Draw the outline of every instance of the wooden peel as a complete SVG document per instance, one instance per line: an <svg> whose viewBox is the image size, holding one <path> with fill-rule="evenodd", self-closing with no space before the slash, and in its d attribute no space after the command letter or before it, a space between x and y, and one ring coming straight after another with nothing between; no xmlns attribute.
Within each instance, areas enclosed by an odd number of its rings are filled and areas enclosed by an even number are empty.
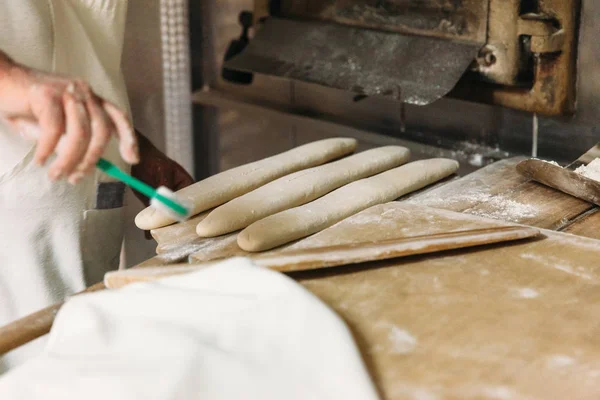
<svg viewBox="0 0 600 400"><path fill-rule="evenodd" d="M564 168L539 160L532 159L523 161L516 166L517 170L521 175L555 189L586 201L600 206L600 182L591 179L574 172L568 168Z"/></svg>
<svg viewBox="0 0 600 400"><path fill-rule="evenodd" d="M309 270L390 259L484 245L530 238L539 235L539 230L534 228L522 226L507 226L503 227L480 229L396 239L379 242L332 246L252 256L250 258L257 265L282 272L292 272ZM119 288L131 283L151 281L169 276L194 272L215 264L214 261L191 266L184 265L117 271L106 274L105 279L105 285L112 289Z"/></svg>

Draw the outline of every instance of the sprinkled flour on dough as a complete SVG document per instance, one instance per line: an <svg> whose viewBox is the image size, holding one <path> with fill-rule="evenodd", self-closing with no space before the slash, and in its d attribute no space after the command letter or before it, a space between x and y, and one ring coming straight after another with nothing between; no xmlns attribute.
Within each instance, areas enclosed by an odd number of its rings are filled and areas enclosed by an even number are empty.
<svg viewBox="0 0 600 400"><path fill-rule="evenodd" d="M585 177L598 181L600 181L600 158L597 158L587 165L584 165L576 169L575 172Z"/></svg>

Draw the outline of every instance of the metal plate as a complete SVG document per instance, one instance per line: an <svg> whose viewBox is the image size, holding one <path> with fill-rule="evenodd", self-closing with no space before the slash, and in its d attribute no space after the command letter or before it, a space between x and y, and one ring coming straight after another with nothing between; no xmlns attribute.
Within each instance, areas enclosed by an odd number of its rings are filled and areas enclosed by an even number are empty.
<svg viewBox="0 0 600 400"><path fill-rule="evenodd" d="M313 18L356 26L409 34L481 42L486 40L489 0L281 0L281 15L287 17L300 17Z"/></svg>
<svg viewBox="0 0 600 400"><path fill-rule="evenodd" d="M426 105L446 95L455 85L474 59L483 43L461 42L370 30L317 21L300 21L269 18L262 25L244 53L225 63L225 67L232 69L278 76L310 82L367 95L390 96L405 102L418 105Z"/></svg>

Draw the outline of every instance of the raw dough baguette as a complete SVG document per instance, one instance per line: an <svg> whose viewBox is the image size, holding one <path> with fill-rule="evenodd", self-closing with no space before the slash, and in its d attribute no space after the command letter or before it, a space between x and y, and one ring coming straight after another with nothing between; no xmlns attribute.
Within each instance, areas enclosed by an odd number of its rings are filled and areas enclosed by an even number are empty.
<svg viewBox="0 0 600 400"><path fill-rule="evenodd" d="M310 203L275 214L256 222L245 229L238 236L238 245L244 250L253 252L267 250L307 236L322 230L354 214L374 205L392 201L406 194L427 186L456 172L459 166L458 162L448 159L431 159L418 161L384 172L378 175L351 183L336 190Z"/></svg>
<svg viewBox="0 0 600 400"><path fill-rule="evenodd" d="M387 146L366 151L334 162L294 173L278 179L240 197L234 199L210 212L207 217L198 224L196 231L200 237L213 237L240 230L261 219L284 210L310 202L340 187L359 179L374 175L406 163L410 156L410 151L404 147L396 146Z"/></svg>
<svg viewBox="0 0 600 400"><path fill-rule="evenodd" d="M177 197L193 205L192 216L225 203L239 196L249 192L273 180L296 171L322 164L353 152L358 142L351 138L332 138L313 142L274 156L228 170L196 183L177 192ZM135 224L141 229L147 230L159 228L171 224L176 221L148 206L135 217Z"/></svg>

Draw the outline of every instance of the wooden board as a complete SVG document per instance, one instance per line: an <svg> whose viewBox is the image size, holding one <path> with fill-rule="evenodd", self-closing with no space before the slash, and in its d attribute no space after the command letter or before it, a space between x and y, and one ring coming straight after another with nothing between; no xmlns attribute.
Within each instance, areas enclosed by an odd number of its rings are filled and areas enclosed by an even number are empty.
<svg viewBox="0 0 600 400"><path fill-rule="evenodd" d="M519 157L506 160L499 161L476 171L466 176L448 183L433 190L426 191L410 199L409 202L454 211L461 212L487 202L495 196L512 190L516 187L528 181L516 172L515 166L526 158Z"/></svg>
<svg viewBox="0 0 600 400"><path fill-rule="evenodd" d="M502 222L484 219L464 214L399 202L393 202L375 206L342 221L323 231L294 243L272 251L260 253L266 256L283 254L290 251L319 248L330 246L348 245L366 242L374 243L389 240L431 235L477 229L482 229L509 225ZM244 255L235 242L235 235L219 241L223 245L216 250L210 246L200 250L190 256L190 261L195 263L209 261L231 255Z"/></svg>
<svg viewBox="0 0 600 400"><path fill-rule="evenodd" d="M156 254L162 254L200 239L196 233L196 227L199 222L203 220L210 211L208 212L202 213L184 222L175 224L161 228L151 230L152 237L156 240L157 244Z"/></svg>
<svg viewBox="0 0 600 400"><path fill-rule="evenodd" d="M547 229L558 230L567 226L580 216L593 208L591 204L556 190L528 180L516 172L516 165L525 158L515 158L495 163L463 178L449 183L435 190L426 192L409 200L412 203L456 211Z"/></svg>
<svg viewBox="0 0 600 400"><path fill-rule="evenodd" d="M593 205L566 194L534 182L527 182L509 192L497 195L489 201L464 211L471 214L492 218L553 230L561 229L582 214L590 210Z"/></svg>
<svg viewBox="0 0 600 400"><path fill-rule="evenodd" d="M292 272L313 270L407 257L481 246L535 238L539 236L539 229L523 226L505 226L492 228L461 231L373 242L339 245L288 251L271 254L252 254L251 259L255 265L281 272ZM107 288L116 289L134 282L147 282L170 276L191 273L214 265L220 261L210 261L201 263L164 266L153 268L136 268L110 272L105 275L104 282Z"/></svg>
<svg viewBox="0 0 600 400"><path fill-rule="evenodd" d="M196 254L196 261L207 261L236 256L245 256L249 254L237 246L237 233L230 234L214 238L200 238L196 233L196 227L199 222L207 216L210 210L197 216L185 222L176 224L162 228L152 230L152 235L158 244L157 249L157 256L145 262L137 267L164 265L187 261L190 255Z"/></svg>
<svg viewBox="0 0 600 400"><path fill-rule="evenodd" d="M475 251L384 262L359 268L346 268L332 273L314 272L294 275L300 282L335 310L350 326L375 381L386 399L596 399L600 390L600 341L598 317L600 310L600 242L571 235L544 231L548 239Z"/></svg>
<svg viewBox="0 0 600 400"><path fill-rule="evenodd" d="M587 213L583 215L578 219L564 229L564 232L569 233L580 236L596 239L600 239L600 208L596 207L591 210Z"/></svg>

